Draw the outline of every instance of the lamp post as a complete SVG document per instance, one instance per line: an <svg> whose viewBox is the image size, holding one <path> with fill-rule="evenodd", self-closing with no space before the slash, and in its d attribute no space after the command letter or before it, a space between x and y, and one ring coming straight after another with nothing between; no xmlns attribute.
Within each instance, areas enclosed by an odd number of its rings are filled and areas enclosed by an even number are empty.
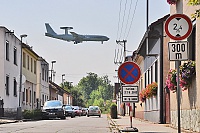
<svg viewBox="0 0 200 133"><path fill-rule="evenodd" d="M20 119L21 119L22 114L21 110L22 112L21 107L21 97L22 83L22 42L23 44L22 39L28 36L26 34L22 34L21 36L20 34L21 41L20 39L21 45L21 51L20 64L20 77L19 90L19 107L17 109L17 118Z"/></svg>
<svg viewBox="0 0 200 133"><path fill-rule="evenodd" d="M53 68L53 64L57 62L55 61L50 62L52 63L51 74L51 82L52 80L52 76Z"/></svg>
<svg viewBox="0 0 200 133"><path fill-rule="evenodd" d="M65 86L63 84L65 79L63 78L65 75L66 74L62 74L62 86Z"/></svg>

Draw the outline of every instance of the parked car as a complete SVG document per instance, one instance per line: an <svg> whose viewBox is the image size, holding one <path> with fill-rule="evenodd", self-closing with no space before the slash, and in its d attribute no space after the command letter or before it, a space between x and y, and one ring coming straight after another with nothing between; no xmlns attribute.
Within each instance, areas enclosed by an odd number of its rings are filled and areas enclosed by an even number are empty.
<svg viewBox="0 0 200 133"><path fill-rule="evenodd" d="M101 111L99 107L97 106L89 106L87 114L87 117L92 116L97 116L101 117Z"/></svg>
<svg viewBox="0 0 200 133"><path fill-rule="evenodd" d="M74 111L76 116L81 116L82 112L81 108L78 106L72 106L72 107Z"/></svg>
<svg viewBox="0 0 200 133"><path fill-rule="evenodd" d="M43 107L42 108L42 115L44 119L55 118L56 118L56 117L61 119L65 119L65 112L62 102L58 100L49 100L51 101L47 101L45 102Z"/></svg>
<svg viewBox="0 0 200 133"><path fill-rule="evenodd" d="M85 116L87 115L87 112L88 108L82 108L82 115Z"/></svg>
<svg viewBox="0 0 200 133"><path fill-rule="evenodd" d="M65 107L65 116L71 116L69 117L73 118L75 117L75 113L71 105L65 105L64 109Z"/></svg>

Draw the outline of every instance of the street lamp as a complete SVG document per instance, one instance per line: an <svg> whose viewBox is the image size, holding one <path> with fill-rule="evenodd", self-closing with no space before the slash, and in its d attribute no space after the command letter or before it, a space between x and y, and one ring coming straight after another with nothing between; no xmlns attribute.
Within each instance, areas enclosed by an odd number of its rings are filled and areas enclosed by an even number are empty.
<svg viewBox="0 0 200 133"><path fill-rule="evenodd" d="M20 34L21 41L20 39L21 45L21 52L20 65L20 77L19 90L19 107L17 109L17 115L18 119L21 119L22 114L21 110L22 112L21 107L21 97L22 83L22 43L23 45L22 39L28 36L26 34L22 34L21 36Z"/></svg>
<svg viewBox="0 0 200 133"><path fill-rule="evenodd" d="M65 74L62 74L62 86L63 84L64 80L63 76L64 78Z"/></svg>
<svg viewBox="0 0 200 133"><path fill-rule="evenodd" d="M52 62L51 74L51 80L52 82L52 77L53 67L53 63L56 63L56 61L52 61L51 64Z"/></svg>

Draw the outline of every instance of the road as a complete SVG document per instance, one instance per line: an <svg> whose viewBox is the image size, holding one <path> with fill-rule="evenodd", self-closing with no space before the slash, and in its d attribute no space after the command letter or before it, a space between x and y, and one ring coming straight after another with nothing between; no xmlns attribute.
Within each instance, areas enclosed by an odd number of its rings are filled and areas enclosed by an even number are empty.
<svg viewBox="0 0 200 133"><path fill-rule="evenodd" d="M73 118L67 117L66 120L55 119L49 120L32 121L24 122L12 123L8 124L4 124L0 125L0 133L106 133L111 132L109 126L108 120L107 119L107 115L102 115L100 118L96 116L87 117L85 116L77 117Z"/></svg>

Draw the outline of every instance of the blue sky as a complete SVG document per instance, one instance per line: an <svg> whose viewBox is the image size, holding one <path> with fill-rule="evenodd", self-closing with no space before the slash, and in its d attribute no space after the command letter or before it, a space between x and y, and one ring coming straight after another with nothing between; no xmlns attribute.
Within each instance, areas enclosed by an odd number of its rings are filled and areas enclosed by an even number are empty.
<svg viewBox="0 0 200 133"><path fill-rule="evenodd" d="M88 72L93 72L101 76L108 75L112 83L117 82L117 78L113 78L118 74L114 71L119 67L114 64L115 50L121 49L121 46L117 45L115 41L121 39L127 39L127 50L132 51L136 50L143 36L146 29L146 0L138 0L134 16L132 18L137 0L132 0L132 4L129 19L128 17L131 0L55 0L36 0L32 1L24 0L19 0L15 1L11 0L1 1L0 8L0 26L4 26L10 30L14 30L17 37L18 37L22 34L26 34L29 36L23 39L23 41L28 43L38 55L42 56L50 65L51 70L51 61L55 59L54 70L56 71L55 82L60 85L62 74L65 74L65 80L73 82L73 85L77 84L82 77L86 76ZM68 42L47 37L44 35L46 31L44 23L49 22L55 32L62 34L65 32L59 28L62 26L72 26L74 32L81 34L98 34L107 36L111 39L103 44L99 42L84 42L74 46L73 42ZM164 16L169 13L170 7L166 0L149 0L149 24ZM125 30L126 25L127 23L127 31L130 29L129 35ZM127 55L131 55L131 52L127 52ZM127 1L126 10L125 9L125 4ZM131 29L130 27L131 19L132 21ZM121 13L120 10L120 1L121 3ZM120 33L122 37L119 37ZM129 37L126 37L127 33Z"/></svg>

